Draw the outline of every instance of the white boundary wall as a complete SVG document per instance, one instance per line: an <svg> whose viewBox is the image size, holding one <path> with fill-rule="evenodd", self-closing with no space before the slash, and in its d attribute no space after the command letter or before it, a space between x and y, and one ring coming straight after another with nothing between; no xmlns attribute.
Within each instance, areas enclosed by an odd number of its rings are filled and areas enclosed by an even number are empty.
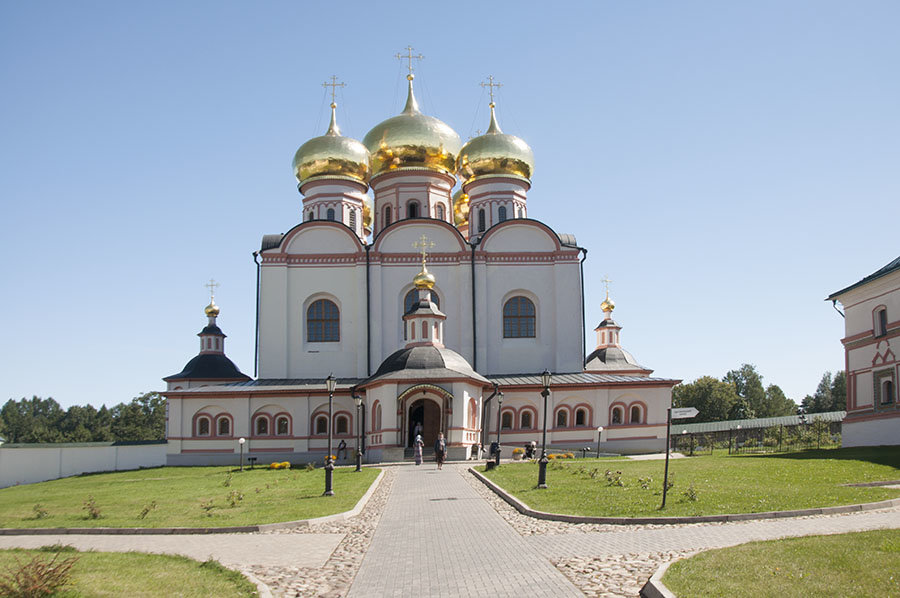
<svg viewBox="0 0 900 598"><path fill-rule="evenodd" d="M0 446L0 488L50 480L91 472L130 470L142 468L162 466L166 464L166 443L116 445L111 443L96 443L96 445L71 445L63 443L57 446L43 444L32 446L24 445Z"/></svg>

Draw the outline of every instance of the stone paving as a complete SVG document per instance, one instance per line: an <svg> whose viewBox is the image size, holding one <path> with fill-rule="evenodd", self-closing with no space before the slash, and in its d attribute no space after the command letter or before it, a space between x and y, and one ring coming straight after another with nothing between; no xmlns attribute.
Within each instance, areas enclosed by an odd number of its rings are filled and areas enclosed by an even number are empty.
<svg viewBox="0 0 900 598"><path fill-rule="evenodd" d="M276 596L366 597L371 596L586 596L608 598L633 597L661 564L705 549L729 546L751 541L812 534L840 533L882 528L900 528L900 507L867 512L739 522L671 525L616 525L582 524L538 520L519 513L468 472L468 465L450 464L439 472L429 463L422 467L388 467L380 484L361 513L351 519L298 528L250 534L105 536L92 535L34 536L1 536L0 548L42 546L59 542L85 549L174 553L202 560L212 558L263 581Z"/></svg>

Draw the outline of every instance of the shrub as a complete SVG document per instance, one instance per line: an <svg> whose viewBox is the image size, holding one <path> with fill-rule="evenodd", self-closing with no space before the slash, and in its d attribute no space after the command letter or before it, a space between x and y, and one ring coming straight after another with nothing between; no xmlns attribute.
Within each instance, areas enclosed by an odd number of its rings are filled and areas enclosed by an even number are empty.
<svg viewBox="0 0 900 598"><path fill-rule="evenodd" d="M314 471L315 469L315 463L311 462L310 462L306 464L305 469L308 471Z"/></svg>
<svg viewBox="0 0 900 598"><path fill-rule="evenodd" d="M154 500L144 506L139 514L139 518L143 520L151 511L157 509L157 504L155 500Z"/></svg>
<svg viewBox="0 0 900 598"><path fill-rule="evenodd" d="M200 507L204 514L211 517L212 515L212 509L215 508L213 499L209 499L206 501L201 501Z"/></svg>
<svg viewBox="0 0 900 598"><path fill-rule="evenodd" d="M52 596L71 582L71 571L79 557L71 557L58 561L60 555L57 551L48 561L40 555L35 556L28 562L24 564L16 557L16 564L4 573L0 573L0 595L12 598L40 598Z"/></svg>
<svg viewBox="0 0 900 598"><path fill-rule="evenodd" d="M222 485L225 487L230 487L232 483L233 474L229 471L226 475Z"/></svg>
<svg viewBox="0 0 900 598"><path fill-rule="evenodd" d="M642 489L647 490L650 486L652 482L652 476L649 476L645 478L639 478L638 480L640 485Z"/></svg>
<svg viewBox="0 0 900 598"><path fill-rule="evenodd" d="M623 487L626 485L621 481L622 471L617 471L613 472L610 470L606 470L605 475L607 482L609 486L614 486Z"/></svg>
<svg viewBox="0 0 900 598"><path fill-rule="evenodd" d="M287 461L285 461L280 464L282 469L290 469L291 467L291 463Z"/></svg>
<svg viewBox="0 0 900 598"><path fill-rule="evenodd" d="M574 453L568 452L563 455L563 458L570 459L574 459L575 457Z"/></svg>
<svg viewBox="0 0 900 598"><path fill-rule="evenodd" d="M548 460L554 460L558 458L558 455L556 454L548 454L547 456Z"/></svg>
<svg viewBox="0 0 900 598"><path fill-rule="evenodd" d="M34 514L33 517L35 519L41 519L45 518L49 516L49 512L45 509L43 505L37 502L32 509Z"/></svg>
<svg viewBox="0 0 900 598"><path fill-rule="evenodd" d="M698 499L698 494L695 489L692 483L691 483L686 491L683 492L685 499L691 502L696 502Z"/></svg>
<svg viewBox="0 0 900 598"><path fill-rule="evenodd" d="M227 497L230 507L236 507L239 502L243 500L243 494L236 491L237 490L232 490Z"/></svg>
<svg viewBox="0 0 900 598"><path fill-rule="evenodd" d="M83 509L86 513L85 518L88 519L99 519L101 515L101 510L97 505L95 500L93 496L89 496L87 500L84 501L83 505Z"/></svg>
<svg viewBox="0 0 900 598"><path fill-rule="evenodd" d="M517 454L524 454L524 449L520 447L513 449L512 454L516 455Z"/></svg>

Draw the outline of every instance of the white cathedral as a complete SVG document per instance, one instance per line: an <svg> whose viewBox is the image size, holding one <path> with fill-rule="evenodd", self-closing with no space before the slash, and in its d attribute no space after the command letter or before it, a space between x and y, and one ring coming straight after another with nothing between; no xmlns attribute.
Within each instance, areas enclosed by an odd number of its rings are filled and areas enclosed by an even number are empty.
<svg viewBox="0 0 900 598"><path fill-rule="evenodd" d="M464 144L449 125L419 111L410 68L407 102L402 113L377 124L361 142L341 135L333 109L327 134L307 141L296 152L293 165L302 199L302 221L282 235L265 235L258 253L258 379L247 377L226 357L214 299L206 309L209 324L200 331L200 353L166 381L168 458L169 465L234 463L239 449L261 461L321 462L326 457L330 427L336 445L344 439L352 457L359 436L366 463L402 460L419 427L427 447L443 432L451 459L473 458L477 446L495 441L498 422L505 451L540 438L546 424L548 447L565 450L597 445L600 426L604 452L632 453L664 450L673 379L656 378L620 346L620 327L612 318L614 303L607 295L601 306L606 318L597 327L597 349L585 357L583 263L587 253L572 237L526 215L534 165L532 150L522 139L502 132L495 117L493 97L488 131ZM541 372L552 373L545 423ZM326 377L337 378L330 421Z"/></svg>

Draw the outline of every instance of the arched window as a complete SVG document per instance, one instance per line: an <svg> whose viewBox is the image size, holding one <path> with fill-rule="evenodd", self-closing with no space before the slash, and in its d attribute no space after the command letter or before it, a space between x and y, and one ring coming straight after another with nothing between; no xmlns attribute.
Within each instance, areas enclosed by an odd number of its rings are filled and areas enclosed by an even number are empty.
<svg viewBox="0 0 900 598"><path fill-rule="evenodd" d="M403 315L409 312L414 304L418 301L418 290L414 288L407 293L404 299L404 308ZM433 290L431 290L430 297L431 302L439 309L441 303L438 294Z"/></svg>
<svg viewBox="0 0 900 598"><path fill-rule="evenodd" d="M334 221L335 219L335 210L332 208L328 208L326 214L326 219L329 221Z"/></svg>
<svg viewBox="0 0 900 598"><path fill-rule="evenodd" d="M575 411L575 426L587 426L587 413L586 409L580 408Z"/></svg>
<svg viewBox="0 0 900 598"><path fill-rule="evenodd" d="M501 429L512 429L513 425L513 414L509 411L504 411L501 416Z"/></svg>
<svg viewBox="0 0 900 598"><path fill-rule="evenodd" d="M414 201L410 201L407 205L407 218L417 218L419 215L419 206L418 202Z"/></svg>
<svg viewBox="0 0 900 598"><path fill-rule="evenodd" d="M566 428L568 423L567 416L567 412L565 409L561 409L557 412L556 419L556 428Z"/></svg>
<svg viewBox="0 0 900 598"><path fill-rule="evenodd" d="M478 232L484 232L486 228L485 209L479 209L478 214Z"/></svg>
<svg viewBox="0 0 900 598"><path fill-rule="evenodd" d="M892 380L885 380L882 385L882 404L889 404L894 402L894 386Z"/></svg>
<svg viewBox="0 0 900 598"><path fill-rule="evenodd" d="M343 434L348 434L349 424L348 417L341 415L336 418L336 422L335 426L336 430L336 434L340 435Z"/></svg>
<svg viewBox="0 0 900 598"><path fill-rule="evenodd" d="M289 424L289 420L287 416L279 416L276 420L276 435L288 435L290 428Z"/></svg>
<svg viewBox="0 0 900 598"><path fill-rule="evenodd" d="M423 321L422 323L421 321L421 338L424 340L428 338L428 327L427 322Z"/></svg>
<svg viewBox="0 0 900 598"><path fill-rule="evenodd" d="M435 210L435 214L437 219L442 220L446 219L445 218L445 210L443 204L437 204Z"/></svg>
<svg viewBox="0 0 900 598"><path fill-rule="evenodd" d="M504 222L507 218L507 210L505 206L500 206L498 209L498 218L499 222Z"/></svg>
<svg viewBox="0 0 900 598"><path fill-rule="evenodd" d="M310 211L307 213L306 220L309 221L313 220L314 215L313 211Z"/></svg>
<svg viewBox="0 0 900 598"><path fill-rule="evenodd" d="M517 296L508 300L503 308L503 334L504 338L535 338L535 308L533 302L527 298L522 296Z"/></svg>
<svg viewBox="0 0 900 598"><path fill-rule="evenodd" d="M623 411L621 407L615 407L612 412L612 419L611 424L623 424Z"/></svg>
<svg viewBox="0 0 900 598"><path fill-rule="evenodd" d="M392 221L392 213L391 206L387 205L384 209L384 228L390 225Z"/></svg>
<svg viewBox="0 0 900 598"><path fill-rule="evenodd" d="M477 425L477 407L474 399L470 399L468 404L469 412L469 429L476 429Z"/></svg>
<svg viewBox="0 0 900 598"><path fill-rule="evenodd" d="M269 436L269 422L267 417L263 416L259 416L255 421L255 435L260 436Z"/></svg>
<svg viewBox="0 0 900 598"><path fill-rule="evenodd" d="M357 222L357 212L354 208L349 211L349 227L356 232Z"/></svg>
<svg viewBox="0 0 900 598"><path fill-rule="evenodd" d="M876 310L875 315L875 336L883 336L887 334L887 309L883 307Z"/></svg>
<svg viewBox="0 0 900 598"><path fill-rule="evenodd" d="M633 405L630 410L630 423L641 423L641 409L638 405Z"/></svg>
<svg viewBox="0 0 900 598"><path fill-rule="evenodd" d="M210 419L207 417L200 417L197 421L197 436L210 436Z"/></svg>
<svg viewBox="0 0 900 598"><path fill-rule="evenodd" d="M217 424L217 434L220 436L229 436L231 432L230 422L229 418L223 416L218 419Z"/></svg>
<svg viewBox="0 0 900 598"><path fill-rule="evenodd" d="M322 415L316 418L315 423L315 431L316 435L326 435L328 432L328 421L326 416Z"/></svg>
<svg viewBox="0 0 900 598"><path fill-rule="evenodd" d="M338 308L332 301L325 299L321 299L313 302L309 307L307 313L307 338L308 342L336 342L340 340L340 317Z"/></svg>
<svg viewBox="0 0 900 598"><path fill-rule="evenodd" d="M526 410L521 413L521 422L520 429L532 429L532 412Z"/></svg>
<svg viewBox="0 0 900 598"><path fill-rule="evenodd" d="M374 430L379 431L382 429L382 410L380 402L375 404L373 418Z"/></svg>

